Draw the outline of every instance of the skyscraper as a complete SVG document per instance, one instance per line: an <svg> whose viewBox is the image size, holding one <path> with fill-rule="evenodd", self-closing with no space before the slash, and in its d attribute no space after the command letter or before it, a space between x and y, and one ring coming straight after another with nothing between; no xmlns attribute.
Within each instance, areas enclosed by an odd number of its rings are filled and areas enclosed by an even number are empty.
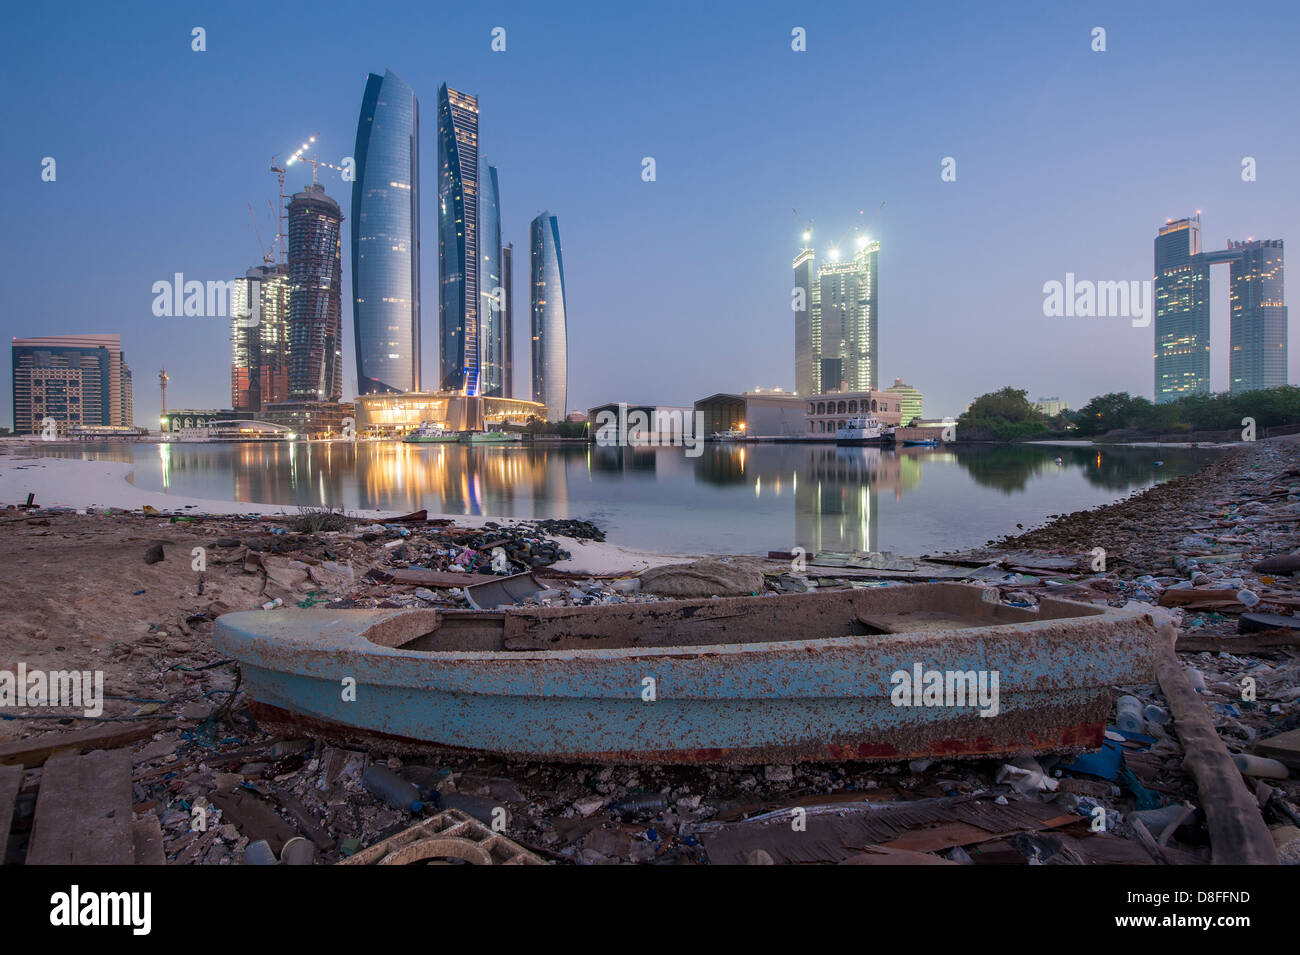
<svg viewBox="0 0 1300 955"><path fill-rule="evenodd" d="M557 217L544 212L532 220L530 230L532 400L546 405L548 419L553 421L565 418L567 402L567 326L563 263Z"/></svg>
<svg viewBox="0 0 1300 955"><path fill-rule="evenodd" d="M812 358L818 362L819 393L844 387L851 391L877 390L877 265L879 244L861 236L855 241L856 248L853 260L840 263L837 249L831 249L829 262L823 262L818 270L817 282L818 290L813 303L812 323L816 330L814 338L818 347Z"/></svg>
<svg viewBox="0 0 1300 955"><path fill-rule="evenodd" d="M52 419L59 433L66 434L69 428L86 425L133 427L133 392L131 371L120 348L120 336L91 334L12 339L11 343L15 434L42 433L45 419Z"/></svg>
<svg viewBox="0 0 1300 955"><path fill-rule="evenodd" d="M1241 253L1230 265L1231 301L1229 377L1230 392L1236 393L1287 385L1287 309L1284 302L1283 240L1250 240L1229 243L1229 249Z"/></svg>
<svg viewBox="0 0 1300 955"><path fill-rule="evenodd" d="M1201 255L1200 214L1193 218L1171 220L1161 227L1155 240L1154 319L1155 348L1154 353L1155 398L1157 403L1165 403L1184 396L1209 393L1209 345L1210 323L1208 264Z"/></svg>
<svg viewBox="0 0 1300 955"><path fill-rule="evenodd" d="M1229 388L1233 394L1287 384L1287 311L1284 299L1283 240L1229 241L1227 249L1204 251L1201 245L1200 216L1169 221L1159 230L1155 244L1155 401L1162 404L1189 395L1210 393L1210 294L1211 266L1229 264L1231 313L1229 363Z"/></svg>
<svg viewBox="0 0 1300 955"><path fill-rule="evenodd" d="M390 70L383 75L370 74L364 91L355 144L356 177L352 186L351 258L354 301L353 308L358 394L417 391L421 388L420 329L419 107L414 91Z"/></svg>
<svg viewBox="0 0 1300 955"><path fill-rule="evenodd" d="M480 394L497 397L504 396L505 334L505 312L498 176L496 166L484 163L481 167L480 236L479 275L480 297Z"/></svg>
<svg viewBox="0 0 1300 955"><path fill-rule="evenodd" d="M342 394L341 341L341 214L338 204L325 194L324 186L314 183L291 197L288 219L289 242L288 259L290 290L290 364L289 383L291 400L338 401Z"/></svg>
<svg viewBox="0 0 1300 955"><path fill-rule="evenodd" d="M261 411L266 404L285 401L289 396L288 326L290 293L287 265L264 265L250 268L243 278L235 280L232 292L232 409Z"/></svg>
<svg viewBox="0 0 1300 955"><path fill-rule="evenodd" d="M878 367L878 303L877 285L879 242L860 234L853 239L853 259L841 262L841 251L833 246L813 277L814 250L807 244L812 235L804 233L805 245L794 259L795 381L798 395L813 395L845 388L850 391L877 391Z"/></svg>
<svg viewBox="0 0 1300 955"><path fill-rule="evenodd" d="M514 353L514 319L515 311L513 307L513 244L509 243L502 248L502 280L504 312L502 324L503 352L503 397L511 398L515 396L513 383Z"/></svg>
<svg viewBox="0 0 1300 955"><path fill-rule="evenodd" d="M478 105L476 97L453 90L443 83L438 92L439 246L440 297L439 306L441 363L439 389L480 394L479 263Z"/></svg>
<svg viewBox="0 0 1300 955"><path fill-rule="evenodd" d="M795 325L795 393L804 396L820 393L819 368L814 368L813 351L820 351L820 335L815 335L812 321L813 307L813 265L815 256L813 250L805 246L794 259L795 288L792 303Z"/></svg>

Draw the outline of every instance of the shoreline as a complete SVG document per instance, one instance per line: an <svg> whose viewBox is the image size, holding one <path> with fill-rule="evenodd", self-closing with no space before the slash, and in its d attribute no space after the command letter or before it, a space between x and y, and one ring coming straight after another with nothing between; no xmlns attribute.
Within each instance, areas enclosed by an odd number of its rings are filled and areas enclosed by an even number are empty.
<svg viewBox="0 0 1300 955"><path fill-rule="evenodd" d="M287 606L457 608L462 600L446 583L383 583L368 569L446 563L447 540L484 550L481 531L413 525L310 532L225 504L237 516L195 515L170 500L166 513L7 509L0 553L17 578L9 601L0 602L1 668L102 670L108 695L100 718L14 715L0 723L0 739L47 742L83 728L146 726L150 738L128 742L146 813L159 816L166 858L175 863L239 864L250 841L237 818L205 838L190 831L187 801L218 798L246 784L301 800L330 835L323 858L338 860L334 839L356 838L364 847L401 819L362 787L361 771L371 760L418 768L420 758L302 739L286 762L272 751L282 740L250 724L243 696L232 714L219 703L238 680L211 641L215 617L280 598ZM767 594L890 585L941 575L981 586L998 602L1032 607L1041 596L1142 609L1177 630L1178 668L1201 682L1216 744L1241 754L1300 720L1300 658L1293 649L1236 633L1236 616L1248 608L1225 608L1221 589L1213 604L1167 602L1167 596L1198 598L1220 581L1256 591L1273 608L1281 594L1300 608L1300 581L1252 574L1252 563L1300 548L1300 442L1275 438L1223 455L1192 474L1165 481L1113 503L1063 516L945 567L923 560L911 573L817 565L795 574L787 561L757 561ZM559 861L583 864L660 861L664 850L699 855L699 837L740 804L768 813L793 805L824 806L852 814L862 802L961 801L987 796L1061 817L1078 816L1084 832L1094 805L1107 809L1107 833L1069 837L1068 850L1037 842L1033 851L1068 863L1153 861L1125 820L1135 801L1113 778L1081 779L1059 753L1007 760L834 761L751 767L575 766L447 753L426 760L445 774L439 799L472 812L489 797L512 813L511 836ZM1206 807L1185 761L1204 742L1182 744L1180 722L1147 724L1155 744L1126 752L1124 759L1148 794ZM13 501L16 487L75 501L77 468L37 467L38 460L0 461L0 500ZM665 795L655 843L629 839L609 806L650 792ZM542 533L562 544L584 568L617 554L627 574L629 550ZM1204 865L1212 856L1203 836L1162 840L1161 859ZM1157 710L1170 705L1159 682L1116 689ZM196 734L218 726L241 743L218 754L195 743ZM914 861L971 864L961 840L951 848L917 853ZM572 588L611 599L609 582L552 580L552 595ZM1285 861L1300 862L1300 833L1273 831ZM1258 682L1260 706L1238 706L1240 680ZM1111 553L1107 569L1090 572L1086 558L1095 545ZM1300 779L1269 779L1292 802L1300 801ZM1007 766L1052 785L1028 788L1005 775ZM198 546L207 549L207 570L196 573L190 556ZM754 848L781 857L756 827ZM832 846L817 861L840 861L845 850ZM328 773L344 764L354 768L345 783ZM130 465L93 463L118 477ZM285 509L263 505L277 518L297 516ZM568 570L564 562L539 569Z"/></svg>

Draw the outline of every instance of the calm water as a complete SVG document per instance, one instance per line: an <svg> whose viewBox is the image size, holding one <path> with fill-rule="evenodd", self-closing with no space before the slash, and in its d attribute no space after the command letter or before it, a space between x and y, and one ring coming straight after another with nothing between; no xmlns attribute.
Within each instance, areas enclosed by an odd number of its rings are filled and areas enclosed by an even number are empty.
<svg viewBox="0 0 1300 955"><path fill-rule="evenodd" d="M611 541L635 547L676 552L758 553L800 545L808 550L885 550L911 555L972 546L1060 513L1114 501L1135 490L1200 468L1215 452L1195 449L1081 448L1035 446L982 446L966 448L840 448L830 445L706 445L702 457L686 458L680 449L615 449L581 446L527 449L342 442L338 443L122 445L91 446L54 452L68 456L133 462L136 486L202 498L288 505L320 505L504 517L561 517L591 520L605 528Z"/></svg>

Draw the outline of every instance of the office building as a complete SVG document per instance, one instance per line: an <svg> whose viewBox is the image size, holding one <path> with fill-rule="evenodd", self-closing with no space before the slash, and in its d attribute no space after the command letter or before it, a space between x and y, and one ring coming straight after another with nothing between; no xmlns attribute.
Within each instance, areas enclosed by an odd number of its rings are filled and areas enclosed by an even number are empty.
<svg viewBox="0 0 1300 955"><path fill-rule="evenodd" d="M364 91L355 144L356 177L352 185L351 256L357 384L358 394L416 391L421 387L420 328L419 102L411 88L390 70L382 76L370 74Z"/></svg>
<svg viewBox="0 0 1300 955"><path fill-rule="evenodd" d="M288 225L289 236L288 265L290 288L289 319L290 366L289 387L291 400L337 402L342 396L341 306L341 214L338 204L325 194L324 186L314 183L292 196L289 206Z"/></svg>
<svg viewBox="0 0 1300 955"><path fill-rule="evenodd" d="M1210 394L1210 289L1212 265L1229 264L1231 313L1229 352L1229 387L1232 394L1287 384L1287 313L1284 297L1283 240L1230 241L1225 249L1206 251L1202 248L1200 215L1167 222L1159 231L1155 243L1155 339L1154 362L1156 403L1164 403L1191 395Z"/></svg>
<svg viewBox="0 0 1300 955"><path fill-rule="evenodd" d="M843 262L841 250L833 246L813 277L814 250L806 244L794 260L796 307L801 297L808 310L795 309L795 368L796 392L803 396L846 388L859 391L876 390L878 373L878 265L879 243L861 234L854 239L852 259ZM805 243L812 237L806 232Z"/></svg>
<svg viewBox="0 0 1300 955"><path fill-rule="evenodd" d="M815 282L813 274L815 255L812 249L804 247L793 261L795 284L792 302L795 324L795 389L797 394L804 395L813 394L820 390L819 368L814 368L813 354L820 351L820 328L815 328L812 320ZM804 233L810 239L810 233Z"/></svg>
<svg viewBox="0 0 1300 955"><path fill-rule="evenodd" d="M267 403L285 401L289 396L289 357L288 353L290 288L287 265L264 265L250 268L242 278L236 279L232 291L232 368L231 372L232 410L260 411Z"/></svg>
<svg viewBox="0 0 1300 955"><path fill-rule="evenodd" d="M513 258L513 244L509 243L502 248L502 283L504 308L502 321L503 355L503 397L514 398L514 339Z"/></svg>
<svg viewBox="0 0 1300 955"><path fill-rule="evenodd" d="M438 150L439 256L440 390L480 394L479 263L479 197L478 110L477 98L442 85L438 93Z"/></svg>
<svg viewBox="0 0 1300 955"><path fill-rule="evenodd" d="M15 434L39 434L45 432L47 419L52 421L56 434L65 435L75 428L93 426L133 428L133 384L131 371L121 350L119 334L92 334L14 338L11 347Z"/></svg>
<svg viewBox="0 0 1300 955"><path fill-rule="evenodd" d="M1154 318L1155 352L1155 395L1157 403L1164 403L1184 396L1209 393L1209 269L1201 256L1201 220L1197 217L1170 220L1159 231L1155 241Z"/></svg>
<svg viewBox="0 0 1300 955"><path fill-rule="evenodd" d="M1287 308L1284 301L1283 240L1248 240L1229 243L1229 249L1241 254L1230 263L1230 337L1229 386L1232 394L1286 385L1288 374Z"/></svg>
<svg viewBox="0 0 1300 955"><path fill-rule="evenodd" d="M498 176L497 167L482 163L480 179L481 198L480 202L479 269L480 304L478 312L480 320L479 394L501 398L505 393L505 323L506 319Z"/></svg>
<svg viewBox="0 0 1300 955"><path fill-rule="evenodd" d="M530 228L530 251L532 400L545 406L549 421L563 420L567 413L567 317L562 254L557 217L544 212L532 220Z"/></svg>
<svg viewBox="0 0 1300 955"><path fill-rule="evenodd" d="M923 417L923 397L921 392L914 387L903 382L902 378L896 378L893 385L884 390L889 393L898 395L900 400L901 419L904 424L909 424L913 419Z"/></svg>

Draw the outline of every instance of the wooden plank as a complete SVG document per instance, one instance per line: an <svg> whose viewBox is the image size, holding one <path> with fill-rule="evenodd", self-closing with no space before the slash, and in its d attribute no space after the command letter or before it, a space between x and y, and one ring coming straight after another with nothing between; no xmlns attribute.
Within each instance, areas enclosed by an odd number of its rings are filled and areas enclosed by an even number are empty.
<svg viewBox="0 0 1300 955"><path fill-rule="evenodd" d="M97 751L82 757L62 750L47 759L42 775L27 858L27 864L128 865L133 862L130 767L130 752L125 750Z"/></svg>
<svg viewBox="0 0 1300 955"><path fill-rule="evenodd" d="M73 863L80 865L131 865L134 861L132 822L131 753L124 749L91 752L79 758L78 825L73 850Z"/></svg>
<svg viewBox="0 0 1300 955"><path fill-rule="evenodd" d="M8 840L18 794L24 774L22 767L14 765L2 765L0 769L0 864L3 864L7 852Z"/></svg>
<svg viewBox="0 0 1300 955"><path fill-rule="evenodd" d="M1194 692L1174 651L1176 631L1168 622L1158 625L1159 649L1156 660L1156 677L1172 712L1175 731L1185 753L1184 767L1196 781L1209 832L1214 865L1278 865L1278 852L1254 797L1246 788L1241 775L1215 728L1203 699Z"/></svg>
<svg viewBox="0 0 1300 955"><path fill-rule="evenodd" d="M52 754L61 750L70 750L75 753L119 747L153 735L164 727L160 721L143 721L138 723L117 724L58 734L46 734L36 739L20 740L0 745L0 765L17 764L28 768L42 765Z"/></svg>
<svg viewBox="0 0 1300 955"><path fill-rule="evenodd" d="M265 803L248 793L241 792L236 794L216 793L211 798L212 804L222 810L222 821L234 824L252 842L264 838L277 858L285 842L299 834Z"/></svg>
<svg viewBox="0 0 1300 955"><path fill-rule="evenodd" d="M76 754L64 751L51 755L45 763L39 788L26 861L27 865L67 865L73 862L73 847L78 825L76 794L80 783L80 768Z"/></svg>
<svg viewBox="0 0 1300 955"><path fill-rule="evenodd" d="M135 865L165 865L165 855L160 821L157 815L151 812L133 822L132 829L133 852Z"/></svg>
<svg viewBox="0 0 1300 955"><path fill-rule="evenodd" d="M1224 636L1188 634L1179 638L1176 649L1178 653L1225 652L1236 654L1261 652L1259 651L1295 647L1300 647L1300 633L1290 630L1268 629L1254 633Z"/></svg>
<svg viewBox="0 0 1300 955"><path fill-rule="evenodd" d="M419 568L403 568L382 571L396 584L419 585L446 588L464 587L501 579L497 576L465 572L461 573L437 571Z"/></svg>

